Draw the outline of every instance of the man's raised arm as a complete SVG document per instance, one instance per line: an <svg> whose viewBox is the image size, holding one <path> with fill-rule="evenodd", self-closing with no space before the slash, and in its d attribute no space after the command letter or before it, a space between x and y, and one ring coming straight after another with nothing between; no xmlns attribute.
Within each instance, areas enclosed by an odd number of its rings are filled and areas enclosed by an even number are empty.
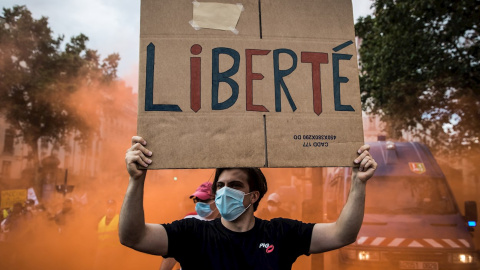
<svg viewBox="0 0 480 270"><path fill-rule="evenodd" d="M144 186L146 174L146 170L139 170L137 166L147 167L152 162L148 157L153 154L145 147L146 141L137 135L132 138L132 147L127 150L125 159L128 172L130 176L128 186L120 214L119 227L119 234L120 242L126 246L142 252L158 255L166 255L168 248L168 238L165 230L163 226L158 224L145 224L143 204L144 190Z"/></svg>
<svg viewBox="0 0 480 270"><path fill-rule="evenodd" d="M310 248L310 253L318 253L336 249L355 242L359 231L363 221L365 202L365 193L367 180L372 177L377 167L377 164L368 151L371 146L365 145L358 150L359 155L354 162L359 166L353 168L350 192L346 203L337 221L333 223L319 223L314 226Z"/></svg>

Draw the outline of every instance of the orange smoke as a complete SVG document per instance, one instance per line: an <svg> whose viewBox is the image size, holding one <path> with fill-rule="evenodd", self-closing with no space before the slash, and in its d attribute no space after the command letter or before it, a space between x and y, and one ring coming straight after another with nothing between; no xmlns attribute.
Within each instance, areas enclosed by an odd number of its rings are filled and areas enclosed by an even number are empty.
<svg viewBox="0 0 480 270"><path fill-rule="evenodd" d="M46 211L37 213L23 222L16 232L12 232L8 241L0 242L0 269L94 269L98 264L107 263L107 269L158 269L162 261L161 257L148 255L129 249L118 244L114 249L114 260L99 249L97 226L101 218L106 214L107 200L115 199L118 213L128 184L128 175L125 168L124 156L131 143L131 138L136 132L137 97L121 80L108 85L82 85L81 90L70 97L71 103L97 132L91 137L101 146L96 150L86 150L90 157L87 161L95 165L94 176L87 174L69 178L69 184L75 185L74 191L66 196L74 199L73 212L61 227L51 217L61 209L64 198L60 193L47 205ZM206 181L213 181L214 169L203 170L165 170L149 171L146 181L144 203L146 223L167 223L182 218L189 212L194 211L194 203L188 198L200 184ZM318 193L322 184L320 179L303 180L293 176L291 169L262 169L267 177L269 190L260 204L257 212L266 207L266 201L269 194L282 191L291 197L284 197L292 218L314 222L321 222L321 217L315 211L321 211L322 205L315 205L314 209L305 209L305 202L321 198L322 194ZM478 178L458 178L458 172L468 165L462 163L455 166L457 170L445 171L461 209L464 200L478 198L479 189ZM294 269L310 269L310 258L303 257L294 265ZM478 165L479 159L473 162ZM328 265L334 262L326 261ZM475 189L471 189L476 182Z"/></svg>

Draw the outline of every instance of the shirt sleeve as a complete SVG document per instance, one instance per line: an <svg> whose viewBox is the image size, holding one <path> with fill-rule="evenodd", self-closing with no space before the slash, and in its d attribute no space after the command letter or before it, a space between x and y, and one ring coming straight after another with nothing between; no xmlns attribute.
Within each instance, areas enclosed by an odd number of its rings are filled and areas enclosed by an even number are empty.
<svg viewBox="0 0 480 270"><path fill-rule="evenodd" d="M314 223L304 223L300 221L282 218L276 218L271 220L274 222L278 222L284 235L285 242L283 244L291 248L289 252L295 258L302 255L311 255L309 253L313 231Z"/></svg>
<svg viewBox="0 0 480 270"><path fill-rule="evenodd" d="M191 247L196 246L192 243L195 239L195 232L198 228L197 220L193 218L189 218L185 219L179 220L166 224L162 224L167 232L168 240L168 253L163 257L174 257L177 261L181 261L181 255L191 252Z"/></svg>

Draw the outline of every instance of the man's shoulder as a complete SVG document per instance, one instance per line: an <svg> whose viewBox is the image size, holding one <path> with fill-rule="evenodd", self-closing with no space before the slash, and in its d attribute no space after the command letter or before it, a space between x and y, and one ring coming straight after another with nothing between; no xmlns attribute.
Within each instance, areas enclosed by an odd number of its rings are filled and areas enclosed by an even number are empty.
<svg viewBox="0 0 480 270"><path fill-rule="evenodd" d="M184 216L197 215L197 212L195 211L193 211L188 213Z"/></svg>
<svg viewBox="0 0 480 270"><path fill-rule="evenodd" d="M258 218L257 219L261 227L280 228L285 229L283 228L300 227L306 226L309 227L313 227L314 223L305 223L301 221L288 218L285 218L279 217L277 218L273 218L269 220L266 220Z"/></svg>
<svg viewBox="0 0 480 270"><path fill-rule="evenodd" d="M178 235L182 235L185 237L189 237L208 234L217 235L221 234L219 226L215 224L215 220L202 220L195 218L191 217L173 221L174 222L161 224L165 229L170 238L173 234Z"/></svg>
<svg viewBox="0 0 480 270"><path fill-rule="evenodd" d="M195 219L202 220L206 220L206 219L202 217L197 214L192 214L185 216L184 219L194 218Z"/></svg>
<svg viewBox="0 0 480 270"><path fill-rule="evenodd" d="M261 222L280 223L302 223L304 222L288 218L280 217L276 217L269 220L261 219L262 218L258 218L256 219L263 221Z"/></svg>
<svg viewBox="0 0 480 270"><path fill-rule="evenodd" d="M170 223L165 223L161 225L168 226L176 226L174 227L183 226L204 226L213 225L214 221L215 220L207 220L197 215L190 215L192 216L187 216L182 219L177 220L173 221Z"/></svg>
<svg viewBox="0 0 480 270"><path fill-rule="evenodd" d="M280 218L264 219L261 217L256 217L256 226L254 227L261 228L269 228L281 226L284 223L288 223L289 221L288 219Z"/></svg>

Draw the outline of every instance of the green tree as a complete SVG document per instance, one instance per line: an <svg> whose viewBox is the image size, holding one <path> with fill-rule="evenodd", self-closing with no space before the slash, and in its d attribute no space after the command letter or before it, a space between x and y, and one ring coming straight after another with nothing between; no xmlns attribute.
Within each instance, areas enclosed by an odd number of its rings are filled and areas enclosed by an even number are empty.
<svg viewBox="0 0 480 270"><path fill-rule="evenodd" d="M475 0L442 1L438 0L375 0L372 5L375 15L359 19L355 25L357 35L362 41L359 51L361 72L360 79L362 101L366 110L379 115L388 125L387 131L391 137L397 138L401 136L402 131L408 131L422 138L427 134L433 140L431 146L445 149L452 146L472 145L478 148L478 141L480 130L480 40L479 35L480 15L480 2Z"/></svg>
<svg viewBox="0 0 480 270"><path fill-rule="evenodd" d="M34 20L30 11L24 6L15 6L11 9L3 8L3 18L0 23L0 113L5 116L6 120L17 132L19 136L31 149L35 166L38 166L37 154L38 144L40 138L62 145L66 137L75 130L79 140L86 141L95 130L97 122L86 116L79 110L78 105L71 100L81 88L96 87L102 83L108 83L116 78L116 69L120 58L118 54L113 54L100 63L100 57L96 51L87 48L86 43L89 38L82 34L74 37L63 46L63 35L54 39L46 17Z"/></svg>

